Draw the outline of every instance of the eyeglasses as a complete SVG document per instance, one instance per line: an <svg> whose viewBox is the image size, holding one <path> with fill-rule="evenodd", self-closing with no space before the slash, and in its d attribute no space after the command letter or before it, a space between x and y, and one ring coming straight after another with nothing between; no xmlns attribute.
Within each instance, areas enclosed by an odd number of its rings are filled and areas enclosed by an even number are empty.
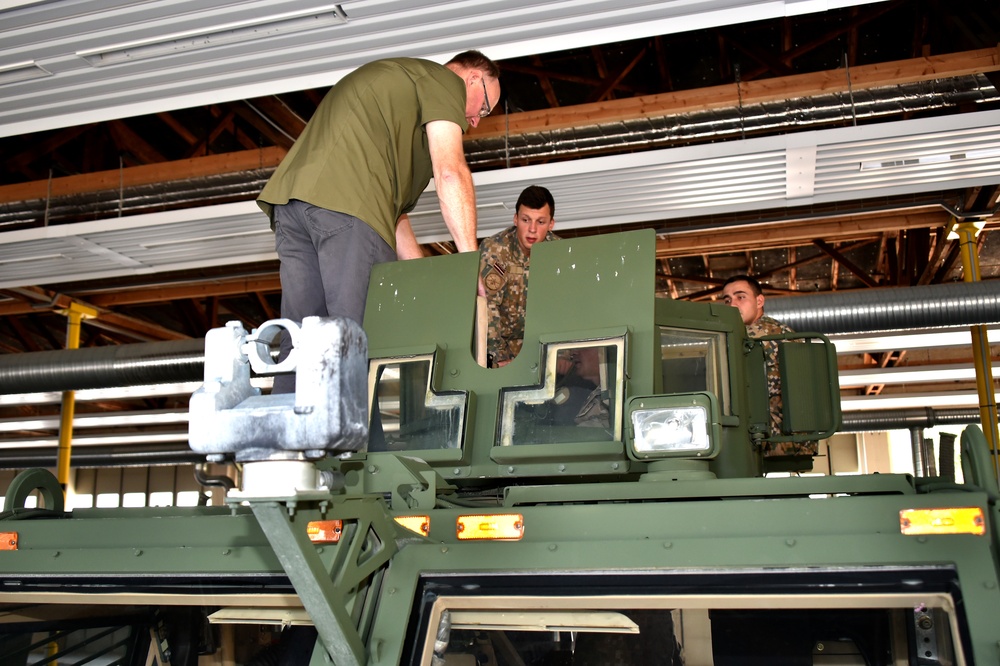
<svg viewBox="0 0 1000 666"><path fill-rule="evenodd" d="M487 90L485 82L485 76L481 80L483 86L484 94L484 99L483 104L479 112L479 117L484 118L488 116L491 112L492 108L490 104Z"/></svg>

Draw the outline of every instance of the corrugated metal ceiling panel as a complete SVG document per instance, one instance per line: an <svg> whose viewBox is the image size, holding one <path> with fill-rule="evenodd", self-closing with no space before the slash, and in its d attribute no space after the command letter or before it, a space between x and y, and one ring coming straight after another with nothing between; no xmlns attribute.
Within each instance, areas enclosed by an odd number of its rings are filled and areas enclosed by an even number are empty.
<svg viewBox="0 0 1000 666"><path fill-rule="evenodd" d="M0 136L23 133L330 85L359 64L381 57L406 55L441 60L467 48L478 48L497 59L803 13L870 2L874 0L566 0L543 2L524 0L431 1L403 0L349 0L336 4L314 0L241 0L224 3L206 3L201 0L155 0L137 3L127 0L60 0L49 2L7 2L0 16Z"/></svg>

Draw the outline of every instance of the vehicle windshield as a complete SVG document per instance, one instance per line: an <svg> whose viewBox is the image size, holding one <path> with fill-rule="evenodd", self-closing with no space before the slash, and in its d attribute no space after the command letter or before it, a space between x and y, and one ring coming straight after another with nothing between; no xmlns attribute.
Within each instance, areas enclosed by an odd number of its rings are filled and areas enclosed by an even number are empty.
<svg viewBox="0 0 1000 666"><path fill-rule="evenodd" d="M964 664L952 600L946 595L889 594L877 597L866 595L805 595L788 597L761 595L721 598L707 596L637 597L631 595L591 597L441 597L434 603L420 664L542 664L643 666L650 664L713 666L736 666L740 664L836 664L841 665ZM446 639L446 647L434 655L434 640Z"/></svg>
<svg viewBox="0 0 1000 666"><path fill-rule="evenodd" d="M545 364L542 383L508 388L501 391L501 417L497 443L502 446L590 441L621 440L624 349L624 338L550 344L545 347Z"/></svg>
<svg viewBox="0 0 1000 666"><path fill-rule="evenodd" d="M397 359L372 359L369 369L369 394L372 398L369 431L369 451L381 452L392 451L438 449L458 449L461 445L467 407L467 393L462 391L435 391L432 386L432 355Z"/></svg>
<svg viewBox="0 0 1000 666"><path fill-rule="evenodd" d="M720 402L722 413L730 414L729 374L725 332L702 331L660 326L661 366L664 393L710 392L716 395Z"/></svg>

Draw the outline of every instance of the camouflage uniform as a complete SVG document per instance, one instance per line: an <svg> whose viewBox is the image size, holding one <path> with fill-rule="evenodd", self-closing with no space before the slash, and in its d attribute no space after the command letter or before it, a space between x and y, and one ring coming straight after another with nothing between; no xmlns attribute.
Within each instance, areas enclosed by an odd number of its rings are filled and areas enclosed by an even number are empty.
<svg viewBox="0 0 1000 666"><path fill-rule="evenodd" d="M492 358L494 365L511 360L519 353L523 340L527 282L529 271L529 258L522 250L517 239L516 227L512 226L507 229L483 240L480 249L480 275L486 290L489 313L489 323L487 352ZM557 240L557 236L549 231L544 241Z"/></svg>
<svg viewBox="0 0 1000 666"><path fill-rule="evenodd" d="M780 393L781 382L778 361L778 341L766 341L762 343L765 358L771 427L771 433L775 435L781 434L782 414L782 401ZM819 446L815 440L807 442L791 442L769 443L765 445L765 456L816 455ZM748 337L755 338L793 332L791 328L769 316L763 315L754 323L746 326Z"/></svg>

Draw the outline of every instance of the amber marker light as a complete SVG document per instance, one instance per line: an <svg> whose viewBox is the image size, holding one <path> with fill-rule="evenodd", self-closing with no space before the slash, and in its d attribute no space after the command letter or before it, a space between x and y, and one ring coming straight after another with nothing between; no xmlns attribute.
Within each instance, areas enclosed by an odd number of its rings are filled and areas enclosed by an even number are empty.
<svg viewBox="0 0 1000 666"><path fill-rule="evenodd" d="M322 544L338 543L342 534L343 520L332 520L310 521L307 525L306 530L311 543Z"/></svg>
<svg viewBox="0 0 1000 666"><path fill-rule="evenodd" d="M408 530L425 537L429 536L429 527L430 517L425 515L418 515L414 516L396 516L394 519L397 523Z"/></svg>
<svg viewBox="0 0 1000 666"><path fill-rule="evenodd" d="M458 516L456 526L456 535L459 540L518 540L523 537L524 529L523 516L519 514L483 514L475 515Z"/></svg>
<svg viewBox="0 0 1000 666"><path fill-rule="evenodd" d="M0 532L0 550L18 550L18 532Z"/></svg>
<svg viewBox="0 0 1000 666"><path fill-rule="evenodd" d="M905 535L930 535L961 534L984 535L986 530L984 513L980 507L958 508L918 509L900 510L900 532Z"/></svg>

